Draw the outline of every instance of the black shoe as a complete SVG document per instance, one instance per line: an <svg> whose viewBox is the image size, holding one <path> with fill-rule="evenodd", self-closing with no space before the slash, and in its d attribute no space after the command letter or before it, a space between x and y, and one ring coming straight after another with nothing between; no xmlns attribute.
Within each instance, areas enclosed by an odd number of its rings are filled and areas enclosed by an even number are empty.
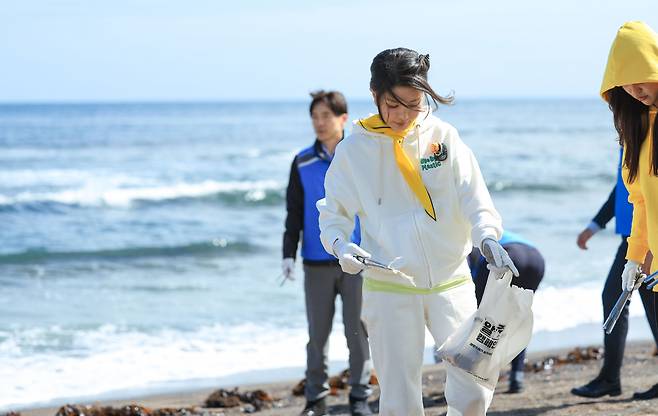
<svg viewBox="0 0 658 416"><path fill-rule="evenodd" d="M512 379L509 383L509 387L506 393L508 394L512 394L521 393L524 389L523 382L516 380Z"/></svg>
<svg viewBox="0 0 658 416"><path fill-rule="evenodd" d="M614 382L610 382L602 378L597 377L586 385L572 389L571 393L578 396L590 398L599 398L607 395L612 396L617 396L621 395L621 387L619 381Z"/></svg>
<svg viewBox="0 0 658 416"><path fill-rule="evenodd" d="M658 384L656 384L646 391L642 392L637 392L632 395L633 399L640 400L648 400L656 398L658 398Z"/></svg>
<svg viewBox="0 0 658 416"><path fill-rule="evenodd" d="M326 400L323 396L323 398L313 401L307 401L306 405L300 416L323 416L327 415Z"/></svg>
<svg viewBox="0 0 658 416"><path fill-rule="evenodd" d="M367 402L367 398L363 399L353 398L355 397L349 396L349 402L350 414L353 416L364 416L373 414Z"/></svg>

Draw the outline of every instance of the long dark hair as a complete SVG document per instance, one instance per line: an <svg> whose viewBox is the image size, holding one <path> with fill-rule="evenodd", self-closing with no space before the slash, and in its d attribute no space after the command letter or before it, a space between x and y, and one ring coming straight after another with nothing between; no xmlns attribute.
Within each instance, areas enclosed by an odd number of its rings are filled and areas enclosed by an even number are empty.
<svg viewBox="0 0 658 416"><path fill-rule="evenodd" d="M628 181L633 182L637 177L639 166L640 150L649 129L649 114L647 106L631 96L621 87L615 87L608 92L609 107L613 113L614 124L619 136L619 141L625 150L625 156L622 164L629 169L629 174ZM654 176L658 176L658 127L654 120L653 135L653 141L651 163L651 170Z"/></svg>
<svg viewBox="0 0 658 416"><path fill-rule="evenodd" d="M429 84L427 78L427 74L430 67L430 60L428 54L423 55L413 50L405 48L386 49L376 55L372 62L370 69L371 73L370 88L376 95L378 111L380 106L379 101L385 92L398 102L408 108L408 104L404 102L392 91L395 86L407 86L423 92L431 98L435 107L440 103L445 104L451 104L454 99L452 95L444 97L435 92Z"/></svg>

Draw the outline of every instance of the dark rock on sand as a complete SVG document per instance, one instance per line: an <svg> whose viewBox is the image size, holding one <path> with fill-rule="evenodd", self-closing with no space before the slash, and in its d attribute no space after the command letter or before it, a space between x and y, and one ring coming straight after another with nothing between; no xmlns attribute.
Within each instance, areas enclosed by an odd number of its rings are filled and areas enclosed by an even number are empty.
<svg viewBox="0 0 658 416"><path fill-rule="evenodd" d="M264 409L268 409L273 407L275 400L269 393L261 389L240 393L236 387L232 390L221 389L214 391L206 400L204 405L208 408L229 408L241 406L246 413L250 413Z"/></svg>

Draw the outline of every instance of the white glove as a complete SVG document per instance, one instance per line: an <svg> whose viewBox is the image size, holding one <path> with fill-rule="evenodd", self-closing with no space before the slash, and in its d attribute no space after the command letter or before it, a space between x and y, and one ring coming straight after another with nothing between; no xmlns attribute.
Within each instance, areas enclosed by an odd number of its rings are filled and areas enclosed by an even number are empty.
<svg viewBox="0 0 658 416"><path fill-rule="evenodd" d="M357 255L365 258L369 258L372 256L356 244L351 242L347 242L341 239L337 239L333 245L334 254L339 261L342 270L346 273L355 275L362 271L366 267L363 263L355 258Z"/></svg>
<svg viewBox="0 0 658 416"><path fill-rule="evenodd" d="M487 261L488 263L488 269L502 274L507 268L517 277L519 276L519 272L506 251L500 244L500 243L492 238L485 238L482 242L481 252Z"/></svg>
<svg viewBox="0 0 658 416"><path fill-rule="evenodd" d="M640 264L629 259L624 267L621 277L622 283L622 290L632 291L635 284L637 274L640 272Z"/></svg>
<svg viewBox="0 0 658 416"><path fill-rule="evenodd" d="M294 281L295 279L295 260L292 258L284 258L282 261L282 272L285 282L285 280L289 280Z"/></svg>

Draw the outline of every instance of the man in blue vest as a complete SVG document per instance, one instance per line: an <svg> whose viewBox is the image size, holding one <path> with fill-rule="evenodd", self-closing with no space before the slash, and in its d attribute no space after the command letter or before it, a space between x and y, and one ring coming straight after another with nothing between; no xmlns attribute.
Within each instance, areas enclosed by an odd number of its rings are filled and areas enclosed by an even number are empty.
<svg viewBox="0 0 658 416"><path fill-rule="evenodd" d="M622 288L618 281L626 262L627 239L630 234L633 214L633 206L628 201L628 193L621 176L621 150L620 152L617 181L607 200L587 227L578 235L577 244L582 249L587 249L587 242L595 233L604 228L612 218L616 217L616 233L621 235L621 242L605 283L602 295L603 307L603 320L607 318L622 292ZM596 398L608 395L616 396L621 394L620 374L628 329L628 314L629 302L625 307L611 334L604 334L604 360L603 365L598 376L585 385L571 389L572 394L583 397ZM655 342L658 344L658 330L656 324L652 294L644 285L638 289ZM647 392L637 393L632 397L636 399L649 399L658 397L658 384Z"/></svg>
<svg viewBox="0 0 658 416"><path fill-rule="evenodd" d="M296 254L301 232L305 296L309 335L305 391L306 405L301 415L313 416L326 415L326 397L329 392L327 365L328 341L331 331L337 294L341 296L343 307L343 321L349 354L350 384L351 388L349 399L351 415L372 415L367 403L371 390L369 383L371 367L367 334L361 319L362 289L362 276L343 273L336 258L325 251L321 243L316 202L325 197L324 184L325 174L331 162L335 148L344 135L344 126L348 119L346 102L342 93L320 91L311 94L310 114L317 138L313 145L299 152L293 160L287 191L287 214L283 239L283 258L282 267L284 278L293 280ZM355 230L351 240L358 244L360 239L358 217Z"/></svg>

